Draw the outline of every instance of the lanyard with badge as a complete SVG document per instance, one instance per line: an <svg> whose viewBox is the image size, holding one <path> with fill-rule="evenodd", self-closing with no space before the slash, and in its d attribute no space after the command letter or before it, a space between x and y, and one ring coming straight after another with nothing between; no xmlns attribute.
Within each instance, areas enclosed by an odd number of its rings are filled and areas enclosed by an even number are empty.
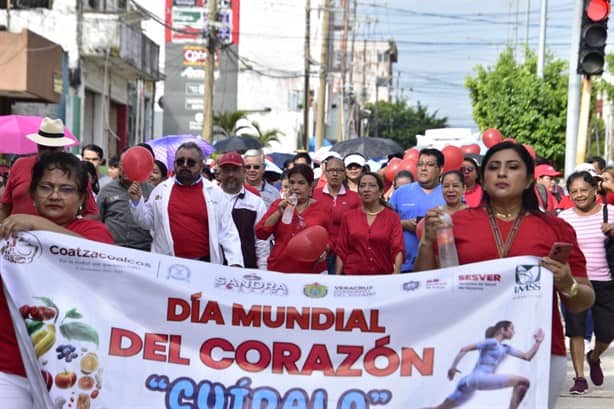
<svg viewBox="0 0 614 409"><path fill-rule="evenodd" d="M491 230L493 233L498 252L499 258L506 258L520 226L520 224L525 214L525 209L522 209L517 217L507 238L504 243L501 232L492 210L490 206L486 206L486 211L488 215L489 222Z"/></svg>

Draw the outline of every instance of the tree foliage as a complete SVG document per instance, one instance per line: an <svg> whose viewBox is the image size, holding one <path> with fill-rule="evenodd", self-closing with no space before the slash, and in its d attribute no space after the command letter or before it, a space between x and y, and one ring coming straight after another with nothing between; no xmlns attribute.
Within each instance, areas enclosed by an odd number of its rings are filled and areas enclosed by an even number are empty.
<svg viewBox="0 0 614 409"><path fill-rule="evenodd" d="M233 111L223 112L214 116L214 124L213 128L214 138L226 138L236 134L241 130L241 135L248 136L258 140L264 146L269 146L271 142L279 142L279 137L285 134L277 128L266 130L262 129L257 121L252 121L247 118L246 112L239 110ZM241 120L245 120L240 123Z"/></svg>
<svg viewBox="0 0 614 409"><path fill-rule="evenodd" d="M567 74L567 63L556 59L551 55L546 56L543 79L538 78L536 74L537 60L535 54L527 51L523 64L516 63L512 49L508 48L500 56L494 67L476 66L474 77L468 77L465 84L469 91L473 109L474 120L482 131L488 128L496 128L506 137L513 137L519 142L531 145L539 155L554 162L559 169L564 166L568 79Z"/></svg>
<svg viewBox="0 0 614 409"><path fill-rule="evenodd" d="M214 115L213 121L214 127L214 135L222 135L227 137L236 133L236 131L241 128L236 128L236 125L239 120L246 118L246 113L243 111L237 110L239 111L232 111L224 112Z"/></svg>
<svg viewBox="0 0 614 409"><path fill-rule="evenodd" d="M245 128L249 129L243 133L243 135L252 137L260 142L264 146L270 146L271 142L280 142L279 137L285 135L282 131L276 128L266 130L262 130L258 122L256 121L251 121L251 126Z"/></svg>
<svg viewBox="0 0 614 409"><path fill-rule="evenodd" d="M376 104L367 104L367 109L371 111L369 130L368 132L369 136L376 136L392 139L401 145L405 149L416 145L417 141L416 134L423 134L427 129L447 127L447 117L437 118L437 112L429 113L427 107L419 103L414 107L407 105L407 102L402 100L392 103L381 101L377 103L378 112L376 121ZM377 126L377 132L374 130Z"/></svg>

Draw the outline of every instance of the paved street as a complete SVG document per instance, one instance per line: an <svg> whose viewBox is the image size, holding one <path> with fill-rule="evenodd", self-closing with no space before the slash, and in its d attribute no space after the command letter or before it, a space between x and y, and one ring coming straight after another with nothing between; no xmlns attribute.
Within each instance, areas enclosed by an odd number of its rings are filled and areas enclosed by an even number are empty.
<svg viewBox="0 0 614 409"><path fill-rule="evenodd" d="M605 381L603 385L599 387L594 386L589 379L588 370L588 365L585 364L585 372L589 385L589 392L585 395L578 396L576 395L571 395L567 392L572 383L574 374L570 359L568 361L568 374L566 387L560 397L556 407L558 409L614 409L614 348L610 347L602 357L602 368L604 369Z"/></svg>

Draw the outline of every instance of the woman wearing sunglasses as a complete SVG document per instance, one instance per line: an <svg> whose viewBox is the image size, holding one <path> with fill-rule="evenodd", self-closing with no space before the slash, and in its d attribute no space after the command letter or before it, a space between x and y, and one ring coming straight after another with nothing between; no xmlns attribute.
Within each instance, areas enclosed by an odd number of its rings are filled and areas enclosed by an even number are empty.
<svg viewBox="0 0 614 409"><path fill-rule="evenodd" d="M477 159L466 154L459 170L463 174L465 186L465 195L464 193L465 202L468 207L476 207L480 206L482 199L482 189L480 184L479 169L479 164Z"/></svg>

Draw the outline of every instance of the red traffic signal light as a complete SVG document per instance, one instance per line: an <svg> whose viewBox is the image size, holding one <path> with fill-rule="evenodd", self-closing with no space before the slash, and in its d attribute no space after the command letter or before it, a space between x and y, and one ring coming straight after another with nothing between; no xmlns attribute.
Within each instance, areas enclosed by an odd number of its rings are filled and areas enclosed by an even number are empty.
<svg viewBox="0 0 614 409"><path fill-rule="evenodd" d="M590 0L586 6L585 9L586 16L593 22L598 22L603 20L607 18L610 12L610 5L609 1L605 0Z"/></svg>
<svg viewBox="0 0 614 409"><path fill-rule="evenodd" d="M598 75L602 73L605 62L605 48L607 37L607 24L611 6L609 0L583 0L584 4L579 49L579 56L577 70L578 74L587 75Z"/></svg>

